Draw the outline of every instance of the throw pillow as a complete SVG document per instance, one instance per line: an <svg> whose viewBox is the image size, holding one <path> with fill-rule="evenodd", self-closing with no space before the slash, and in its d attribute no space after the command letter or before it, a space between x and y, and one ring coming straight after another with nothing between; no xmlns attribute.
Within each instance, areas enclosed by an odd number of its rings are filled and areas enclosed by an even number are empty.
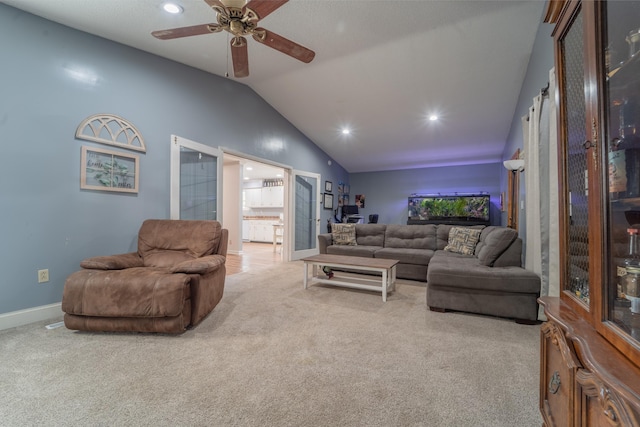
<svg viewBox="0 0 640 427"><path fill-rule="evenodd" d="M333 244L338 245L348 245L353 246L357 245L356 238L356 233L355 224L345 224L337 223L332 225L332 238Z"/></svg>
<svg viewBox="0 0 640 427"><path fill-rule="evenodd" d="M468 255L474 255L475 248L480 236L481 230L461 227L452 227L449 233L448 245L443 249L446 251Z"/></svg>

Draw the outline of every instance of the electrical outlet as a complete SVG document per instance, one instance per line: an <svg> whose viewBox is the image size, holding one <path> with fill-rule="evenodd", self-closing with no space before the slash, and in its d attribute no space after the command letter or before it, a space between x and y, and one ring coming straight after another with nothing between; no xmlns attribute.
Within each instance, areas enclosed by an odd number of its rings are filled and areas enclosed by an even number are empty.
<svg viewBox="0 0 640 427"><path fill-rule="evenodd" d="M38 283L42 283L50 281L49 280L49 270L47 269L41 269L43 270L38 270Z"/></svg>

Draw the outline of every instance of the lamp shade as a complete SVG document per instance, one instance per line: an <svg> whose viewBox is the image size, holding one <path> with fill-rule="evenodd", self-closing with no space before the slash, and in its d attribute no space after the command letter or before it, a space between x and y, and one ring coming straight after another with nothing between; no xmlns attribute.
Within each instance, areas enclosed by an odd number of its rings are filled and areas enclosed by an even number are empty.
<svg viewBox="0 0 640 427"><path fill-rule="evenodd" d="M505 160L503 163L504 167L508 170L513 171L520 171L524 170L524 160L520 159L513 159L509 160Z"/></svg>

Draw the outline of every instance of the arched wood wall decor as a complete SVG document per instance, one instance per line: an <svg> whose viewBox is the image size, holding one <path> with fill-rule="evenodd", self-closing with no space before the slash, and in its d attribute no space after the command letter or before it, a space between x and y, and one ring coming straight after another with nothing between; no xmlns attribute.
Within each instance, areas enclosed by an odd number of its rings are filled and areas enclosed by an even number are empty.
<svg viewBox="0 0 640 427"><path fill-rule="evenodd" d="M76 129L76 138L119 147L142 152L146 152L146 148L142 137L138 130L132 124L120 117L108 114L96 114L85 119Z"/></svg>

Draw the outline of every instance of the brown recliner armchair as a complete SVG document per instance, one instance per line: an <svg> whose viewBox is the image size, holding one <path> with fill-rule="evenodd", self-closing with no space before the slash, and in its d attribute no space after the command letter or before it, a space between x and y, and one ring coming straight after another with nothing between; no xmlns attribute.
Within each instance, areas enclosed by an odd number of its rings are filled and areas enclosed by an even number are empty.
<svg viewBox="0 0 640 427"><path fill-rule="evenodd" d="M92 331L124 331L178 333L196 325L209 314L222 298L226 271L225 267L228 233L218 221L176 220L146 220L138 232L138 252L89 258L80 262L83 269L70 275L65 282L62 303L65 326L70 329Z"/></svg>

